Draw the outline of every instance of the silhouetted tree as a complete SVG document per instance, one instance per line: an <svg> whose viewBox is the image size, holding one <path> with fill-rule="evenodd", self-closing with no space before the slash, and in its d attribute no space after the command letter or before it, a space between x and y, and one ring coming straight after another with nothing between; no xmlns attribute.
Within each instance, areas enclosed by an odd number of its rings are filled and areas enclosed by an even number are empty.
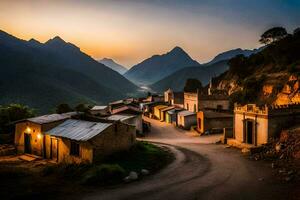
<svg viewBox="0 0 300 200"><path fill-rule="evenodd" d="M56 109L56 113L60 114L63 113L71 112L74 110L67 104L61 104L57 106Z"/></svg>
<svg viewBox="0 0 300 200"><path fill-rule="evenodd" d="M185 92L197 92L197 90L201 91L203 88L202 83L197 79L187 79L184 89Z"/></svg>
<svg viewBox="0 0 300 200"><path fill-rule="evenodd" d="M34 117L34 110L29 108L30 107L18 104L10 104L6 106L0 106L0 133L2 132L9 123L24 119L32 117Z"/></svg>
<svg viewBox="0 0 300 200"><path fill-rule="evenodd" d="M260 43L265 44L270 44L283 38L286 37L288 33L287 32L285 28L281 27L275 27L273 28L272 28L268 30L261 35L261 39L259 41Z"/></svg>

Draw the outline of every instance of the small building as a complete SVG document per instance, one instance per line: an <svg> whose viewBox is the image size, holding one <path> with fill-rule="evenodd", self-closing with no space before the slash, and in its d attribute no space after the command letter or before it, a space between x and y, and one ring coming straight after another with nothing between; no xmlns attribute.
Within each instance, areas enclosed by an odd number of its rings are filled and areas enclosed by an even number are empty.
<svg viewBox="0 0 300 200"><path fill-rule="evenodd" d="M14 142L18 153L24 153L33 154L39 156L44 156L43 147L43 141L42 137L45 132L57 126L77 114L72 112L73 113L55 114L45 115L37 117L27 119L16 122L15 129L15 135Z"/></svg>
<svg viewBox="0 0 300 200"><path fill-rule="evenodd" d="M234 108L234 120L233 139L227 139L227 144L242 147L250 147L262 145L267 143L270 138L278 136L282 129L290 127L294 124L299 123L300 115L300 105L298 104L293 105L271 106L264 106L260 107L254 104L248 104L244 106L238 105L236 104Z"/></svg>
<svg viewBox="0 0 300 200"><path fill-rule="evenodd" d="M169 89L168 90L164 92L164 101L170 105L183 108L184 102L184 93L182 92L174 92L173 90Z"/></svg>
<svg viewBox="0 0 300 200"><path fill-rule="evenodd" d="M225 128L232 128L233 126L233 114L229 113L213 111L214 110L207 110L203 111L199 111L197 114L197 131L201 134L205 134L203 133L208 132L212 133L215 131L222 130Z"/></svg>
<svg viewBox="0 0 300 200"><path fill-rule="evenodd" d="M166 114L166 120L164 120L168 123L169 123L173 124L177 126L177 113L183 110L182 108L173 108L175 109L168 110Z"/></svg>
<svg viewBox="0 0 300 200"><path fill-rule="evenodd" d="M89 112L90 112L90 114L94 115L105 116L109 114L109 110L108 106L93 106L95 107L91 108Z"/></svg>
<svg viewBox="0 0 300 200"><path fill-rule="evenodd" d="M105 156L117 151L129 149L135 143L135 127L121 122L109 123L86 121L60 117L59 121L57 120L53 121L54 116L41 116L43 117L33 118L16 124L16 136L15 143L19 153L24 153L36 155L47 159L51 159L57 162L74 163L79 163L84 162L91 163L96 159L100 159Z"/></svg>
<svg viewBox="0 0 300 200"><path fill-rule="evenodd" d="M153 114L155 118L160 120L161 118L161 110L168 107L169 106L163 105L158 105L156 106L155 106L153 110Z"/></svg>
<svg viewBox="0 0 300 200"><path fill-rule="evenodd" d="M185 92L184 95L184 109L194 112L202 111L206 109L215 110L229 110L229 100L227 95L221 94L213 94L209 95L205 94L200 94L199 92L193 93L189 92Z"/></svg>
<svg viewBox="0 0 300 200"><path fill-rule="evenodd" d="M177 113L177 122L178 126L183 128L185 129L189 129L193 126L198 124L197 123L196 113L188 111L189 110L183 110L185 111L181 111Z"/></svg>
<svg viewBox="0 0 300 200"><path fill-rule="evenodd" d="M149 96L143 101L148 102L162 102L160 103L164 102L164 97L165 96L161 95L154 94Z"/></svg>
<svg viewBox="0 0 300 200"><path fill-rule="evenodd" d="M107 117L105 119L109 121L119 121L136 127L136 130L138 134L143 134L143 122L142 115L140 114L136 115L128 114L115 114Z"/></svg>
<svg viewBox="0 0 300 200"><path fill-rule="evenodd" d="M175 108L174 106L169 106L163 109L161 109L160 117L160 121L165 121L166 119L166 115L167 111L171 110Z"/></svg>

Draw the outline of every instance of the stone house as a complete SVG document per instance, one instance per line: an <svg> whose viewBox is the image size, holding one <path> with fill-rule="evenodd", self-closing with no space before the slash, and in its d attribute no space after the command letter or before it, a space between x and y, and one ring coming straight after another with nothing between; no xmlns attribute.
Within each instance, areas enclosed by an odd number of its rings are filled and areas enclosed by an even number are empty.
<svg viewBox="0 0 300 200"><path fill-rule="evenodd" d="M236 104L234 108L234 114L233 139L227 139L227 144L242 147L252 147L261 145L266 144L271 137L277 137L281 130L290 126L296 123L300 123L300 105L298 104L291 105L271 106L264 106L260 107L254 104L249 104L242 106Z"/></svg>
<svg viewBox="0 0 300 200"><path fill-rule="evenodd" d="M71 118L71 117L75 115L75 113L67 113L63 114L57 114L45 115L37 117L27 119L16 122L15 129L15 134L14 143L16 147L18 153L24 153L33 154L39 156L44 156L44 153L42 149L43 145L43 143L42 139L45 132L53 128L62 123L66 120Z"/></svg>
<svg viewBox="0 0 300 200"><path fill-rule="evenodd" d="M199 111L197 114L197 131L201 134L205 133L206 131L209 132L219 131L224 129L225 128L232 128L233 126L233 114L226 112L219 112L212 110L205 110L203 111Z"/></svg>
<svg viewBox="0 0 300 200"><path fill-rule="evenodd" d="M184 100L184 93L182 92L174 92L170 89L168 89L168 90L164 92L164 101L170 105L177 107L179 107L183 108Z"/></svg>
<svg viewBox="0 0 300 200"><path fill-rule="evenodd" d="M191 112L195 112L202 111L206 109L215 110L229 110L229 100L227 95L221 94L213 94L209 95L205 94L201 94L198 92L194 93L188 92L184 92L184 107L185 109L190 111Z"/></svg>
<svg viewBox="0 0 300 200"><path fill-rule="evenodd" d="M186 129L190 129L192 126L197 125L197 122L196 113L188 111L189 110L183 110L185 111L181 111L177 113L177 125L182 128Z"/></svg>
<svg viewBox="0 0 300 200"><path fill-rule="evenodd" d="M101 157L120 150L127 149L135 142L135 127L130 125L119 122L111 123L93 122L73 119L69 116L62 115L61 117L56 114L52 115L49 115L32 118L22 121L16 123L15 138L15 143L18 153L24 153L31 154L42 157L46 159L51 159L57 162L76 163L85 162L92 163L95 158L101 158Z"/></svg>

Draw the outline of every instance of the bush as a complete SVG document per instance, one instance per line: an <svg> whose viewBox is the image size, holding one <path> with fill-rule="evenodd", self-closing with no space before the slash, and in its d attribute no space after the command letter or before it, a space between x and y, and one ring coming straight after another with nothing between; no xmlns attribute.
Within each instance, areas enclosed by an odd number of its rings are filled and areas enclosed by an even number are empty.
<svg viewBox="0 0 300 200"><path fill-rule="evenodd" d="M116 164L102 164L102 165L95 167L94 167L86 173L83 177L83 184L92 185L100 185L117 183L119 182L125 177L126 173L124 169L118 165Z"/></svg>

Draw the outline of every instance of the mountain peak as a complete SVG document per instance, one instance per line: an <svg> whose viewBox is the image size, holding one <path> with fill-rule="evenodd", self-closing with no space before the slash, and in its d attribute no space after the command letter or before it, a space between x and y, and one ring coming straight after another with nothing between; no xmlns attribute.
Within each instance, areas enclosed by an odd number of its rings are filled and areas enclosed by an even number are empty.
<svg viewBox="0 0 300 200"><path fill-rule="evenodd" d="M181 47L177 46L173 48L170 52L182 52L186 53Z"/></svg>
<svg viewBox="0 0 300 200"><path fill-rule="evenodd" d="M56 36L53 38L48 40L45 44L66 44L66 43L63 39L58 36Z"/></svg>

